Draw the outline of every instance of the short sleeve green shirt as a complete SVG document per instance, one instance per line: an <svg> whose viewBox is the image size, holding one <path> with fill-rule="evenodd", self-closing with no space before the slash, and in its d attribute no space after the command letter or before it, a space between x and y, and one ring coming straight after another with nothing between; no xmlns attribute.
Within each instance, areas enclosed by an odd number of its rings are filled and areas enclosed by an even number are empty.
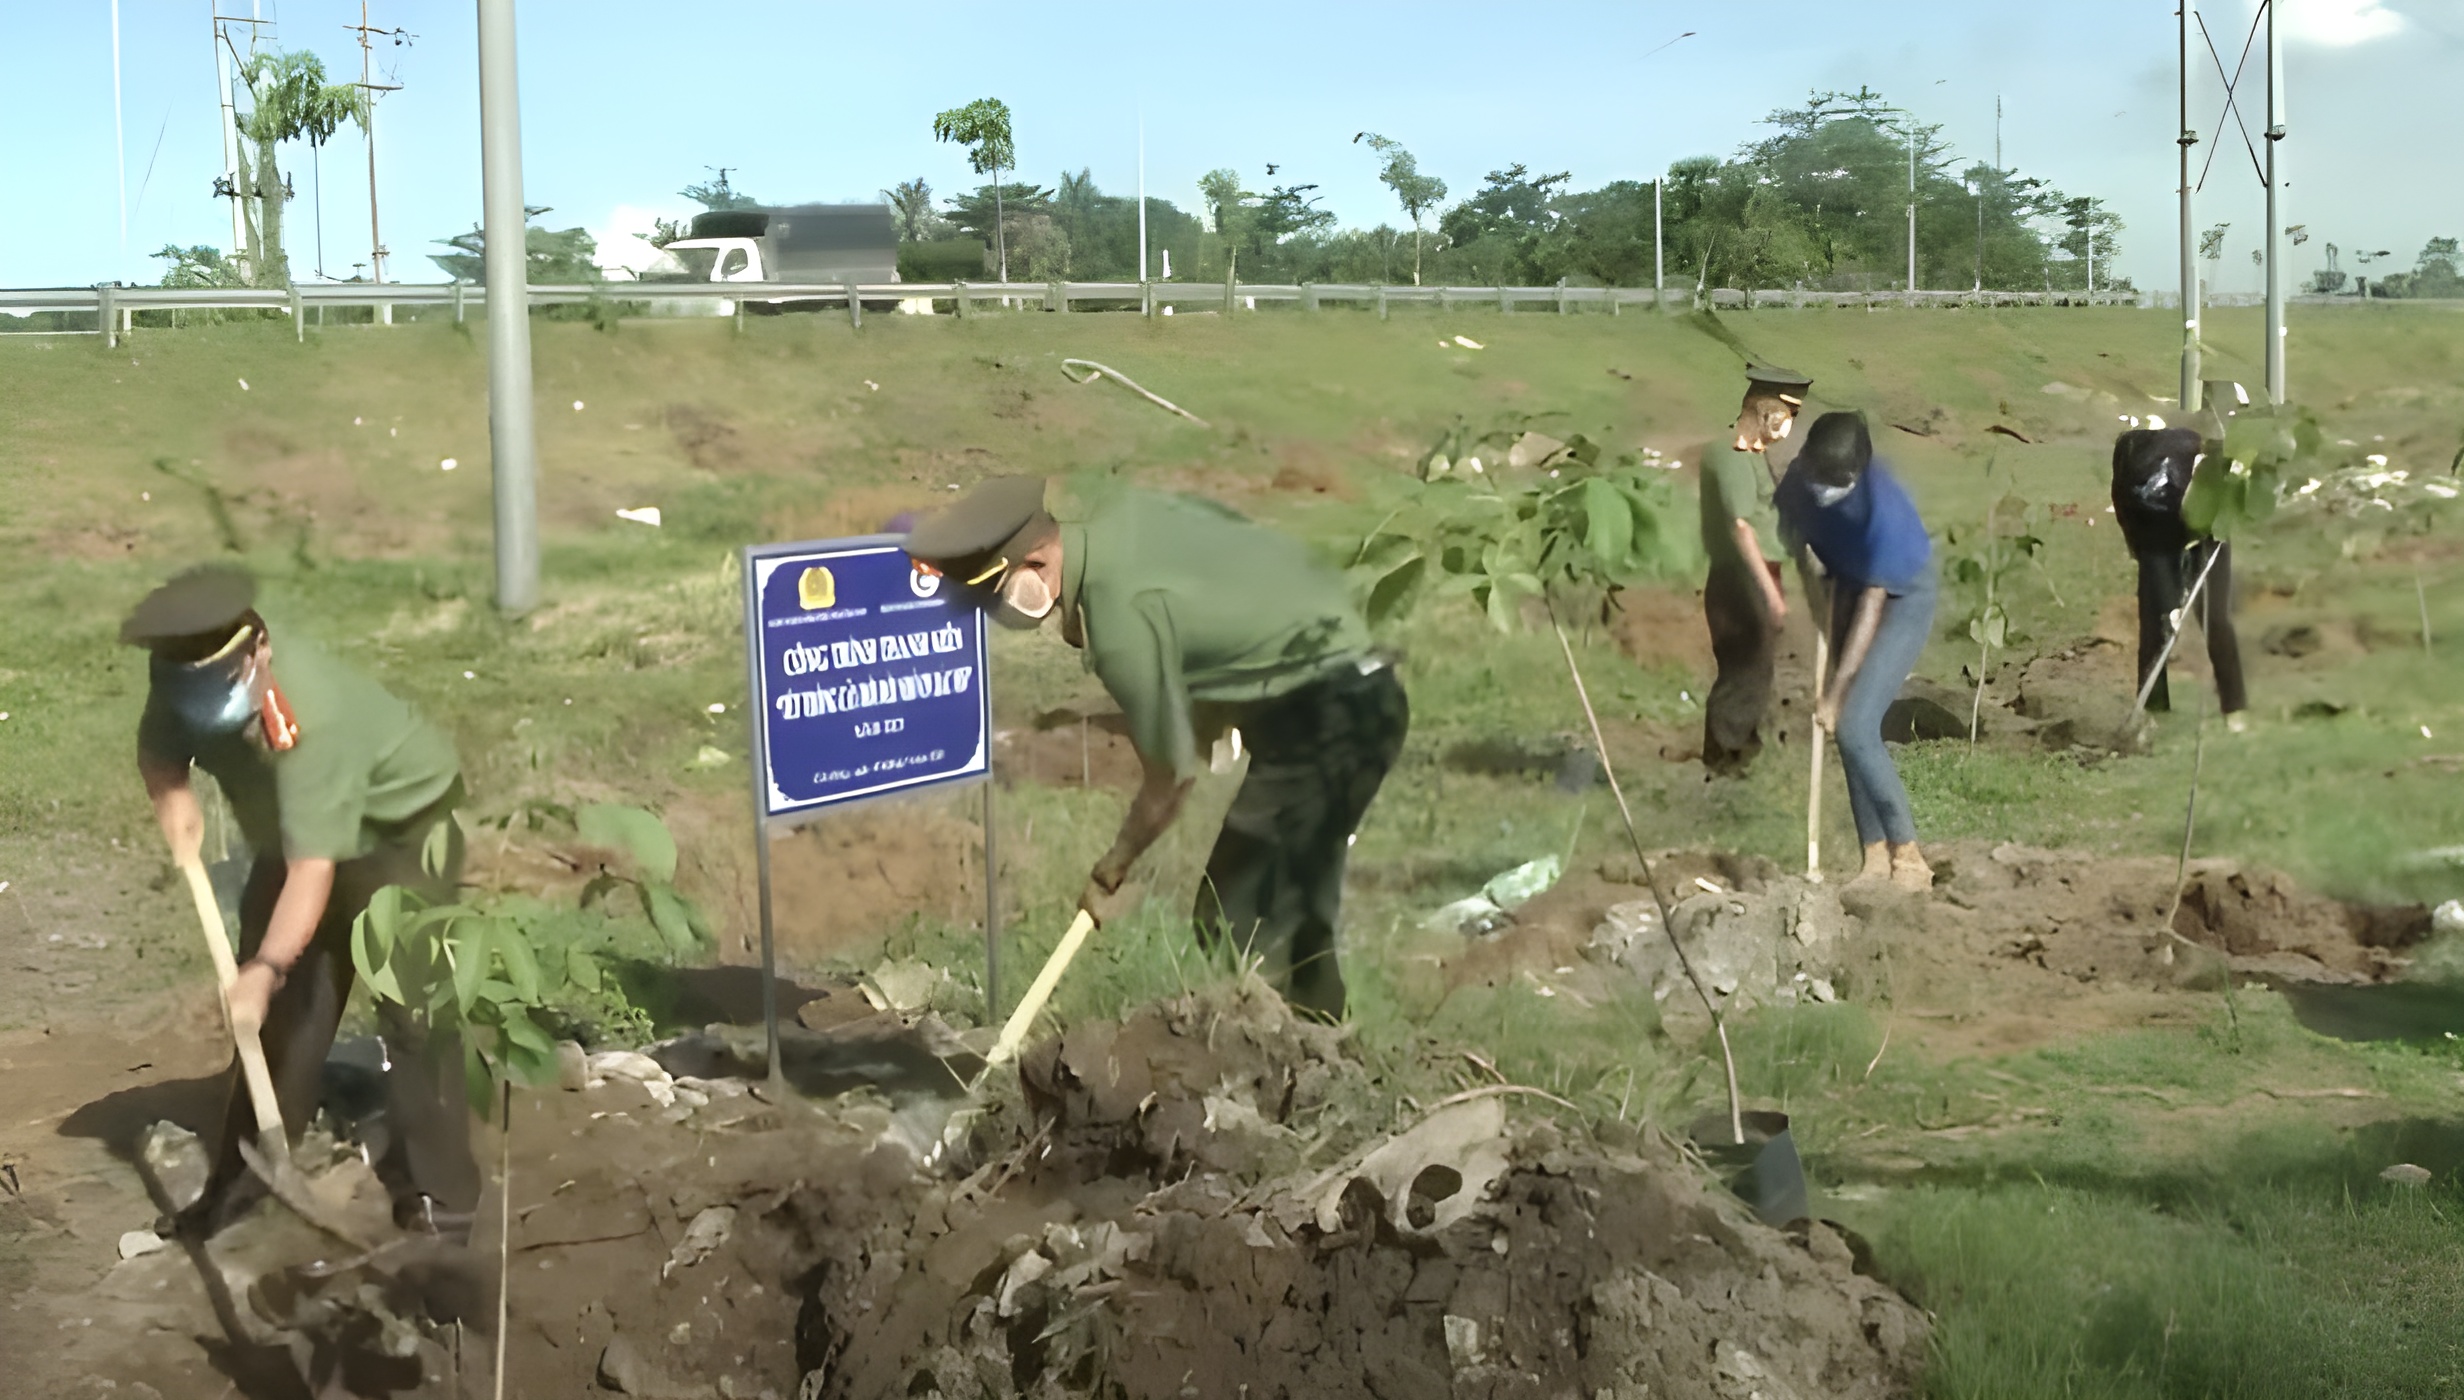
<svg viewBox="0 0 2464 1400"><path fill-rule="evenodd" d="M1774 561L1784 558L1778 546L1776 513L1773 503L1774 486L1762 455L1735 451L1725 443L1710 443L1701 448L1699 482L1704 547L1715 564L1742 564L1733 522L1743 519L1752 525L1762 559Z"/></svg>
<svg viewBox="0 0 2464 1400"><path fill-rule="evenodd" d="M311 644L283 637L275 647L273 677L298 722L298 739L287 752L270 751L254 720L234 734L196 736L163 704L150 699L139 726L140 753L158 762L193 762L214 777L229 800L245 840L259 854L279 853L286 859L352 860L403 834L408 823L447 796L459 777L458 760L448 739L375 681Z"/></svg>
<svg viewBox="0 0 2464 1400"><path fill-rule="evenodd" d="M1104 501L1082 522L1063 524L1063 606L1092 670L1123 709L1132 742L1142 756L1186 779L1200 768L1193 705L1246 703L1285 694L1369 653L1371 636L1341 577L1299 541L1199 498L1132 491Z"/></svg>

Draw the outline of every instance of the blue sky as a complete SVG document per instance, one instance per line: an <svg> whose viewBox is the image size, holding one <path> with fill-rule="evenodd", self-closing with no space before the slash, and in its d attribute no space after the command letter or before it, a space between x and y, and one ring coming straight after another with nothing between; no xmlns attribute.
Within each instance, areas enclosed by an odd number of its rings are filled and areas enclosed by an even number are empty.
<svg viewBox="0 0 2464 1400"><path fill-rule="evenodd" d="M521 0L526 198L555 208L547 222L611 234L694 207L673 192L724 163L742 188L776 202L859 198L918 174L945 193L973 182L957 149L931 141L932 113L989 94L1013 106L1024 177L1044 182L1085 165L1108 192L1135 188L1138 119L1144 112L1149 192L1194 208L1197 176L1230 165L1251 182L1313 183L1346 224L1401 221L1353 134L1367 128L1399 138L1460 195L1509 162L1572 172L1578 186L1651 175L1684 155L1730 153L1768 112L1816 89L1868 84L1944 126L1959 157L1992 158L1998 93L2004 163L2110 202L2127 223L2119 269L2151 287L2173 280L2174 18L2167 0L1814 0L1382 5L1255 3L1239 7L1086 4L1036 11L959 2L923 7L715 0L694 4ZM121 238L109 0L8 0L0 6L0 108L14 137L0 157L15 216L0 223L0 286L157 280L162 265L145 255L167 242L229 244L228 210L208 192L222 162L207 0L121 0L121 121L129 215ZM2306 273L2327 241L2411 257L2432 234L2464 234L2464 183L2452 179L2456 74L2464 71L2464 0L2282 0L2287 34L2286 218L2316 235L2293 266ZM407 48L380 42L378 80L404 84L380 102L376 136L383 225L398 280L434 280L433 241L469 227L480 211L474 7L468 0L371 0L371 22L417 35ZM321 202L325 272L347 278L369 248L365 147L353 129L312 162L294 151L293 266L314 270ZM283 47L314 49L338 76L358 74L357 0L218 0L225 14L263 14ZM2230 128L2200 208L2200 223L2231 222L2220 286L2255 290L2261 195ZM2203 12L2232 63L2256 0L2211 0ZM2208 72L2194 85L2193 126L2214 133L2222 85Z"/></svg>

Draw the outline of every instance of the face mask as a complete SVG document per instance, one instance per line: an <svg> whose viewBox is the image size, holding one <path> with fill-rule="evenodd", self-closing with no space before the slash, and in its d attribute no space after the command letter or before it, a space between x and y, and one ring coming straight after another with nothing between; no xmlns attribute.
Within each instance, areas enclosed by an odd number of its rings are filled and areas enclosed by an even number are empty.
<svg viewBox="0 0 2464 1400"><path fill-rule="evenodd" d="M999 601L993 611L994 620L1001 625L1018 630L1033 630L1054 610L1056 600L1041 574L1031 569L1020 568L1013 571L1002 587Z"/></svg>
<svg viewBox="0 0 2464 1400"><path fill-rule="evenodd" d="M1854 483L1835 486L1829 486L1818 483L1809 483L1812 494L1819 505L1826 507L1834 505L1851 493L1854 489Z"/></svg>
<svg viewBox="0 0 2464 1400"><path fill-rule="evenodd" d="M214 736L238 731L256 714L258 706L255 692L255 665L252 659L236 676L224 665L184 666L157 662L154 673L154 685L163 692L174 714L193 732Z"/></svg>

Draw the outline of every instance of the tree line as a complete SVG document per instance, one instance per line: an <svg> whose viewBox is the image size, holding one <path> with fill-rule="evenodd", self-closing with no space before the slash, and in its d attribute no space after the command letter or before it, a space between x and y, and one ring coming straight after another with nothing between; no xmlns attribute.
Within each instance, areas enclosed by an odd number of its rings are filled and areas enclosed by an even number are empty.
<svg viewBox="0 0 2464 1400"><path fill-rule="evenodd" d="M1148 198L1150 275L1160 275L1166 250L1176 279L1542 285L1650 286L1657 267L1672 286L1886 291L1906 285L1909 204L1915 203L1917 280L1922 288L2133 290L2105 270L2118 258L2123 222L2101 201L1983 161L1956 166L1937 124L1923 123L1864 87L1853 93L1823 92L1763 119L1767 131L1728 156L1678 160L1660 181L1624 180L1578 190L1567 172L1539 173L1521 162L1493 172L1459 201L1398 140L1373 132L1355 135L1395 200L1400 223L1343 229L1310 182L1253 181L1229 167L1201 176L1195 209ZM1006 274L1022 280L1121 280L1137 275L1136 199L1103 193L1084 168L1049 187L999 176L1015 159L1009 111L993 98L939 115L936 134L967 146L976 170L996 180L939 200L921 177L881 192L895 209L907 265L939 277Z"/></svg>

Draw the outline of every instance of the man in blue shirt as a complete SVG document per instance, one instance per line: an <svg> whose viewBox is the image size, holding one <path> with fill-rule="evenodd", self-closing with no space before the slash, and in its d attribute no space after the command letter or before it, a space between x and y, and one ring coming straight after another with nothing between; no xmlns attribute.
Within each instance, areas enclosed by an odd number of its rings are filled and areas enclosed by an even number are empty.
<svg viewBox="0 0 2464 1400"><path fill-rule="evenodd" d="M1881 720L1923 651L1936 603L1935 568L1925 527L1906 491L1873 459L1870 435L1862 415L1840 411L1815 420L1802 451L1774 495L1785 535L1811 551L1831 580L1830 634L1836 667L1814 717L1837 741L1865 863L1857 882L1887 881L1909 891L1929 890L1933 876L1918 847L1907 794L1881 736Z"/></svg>

